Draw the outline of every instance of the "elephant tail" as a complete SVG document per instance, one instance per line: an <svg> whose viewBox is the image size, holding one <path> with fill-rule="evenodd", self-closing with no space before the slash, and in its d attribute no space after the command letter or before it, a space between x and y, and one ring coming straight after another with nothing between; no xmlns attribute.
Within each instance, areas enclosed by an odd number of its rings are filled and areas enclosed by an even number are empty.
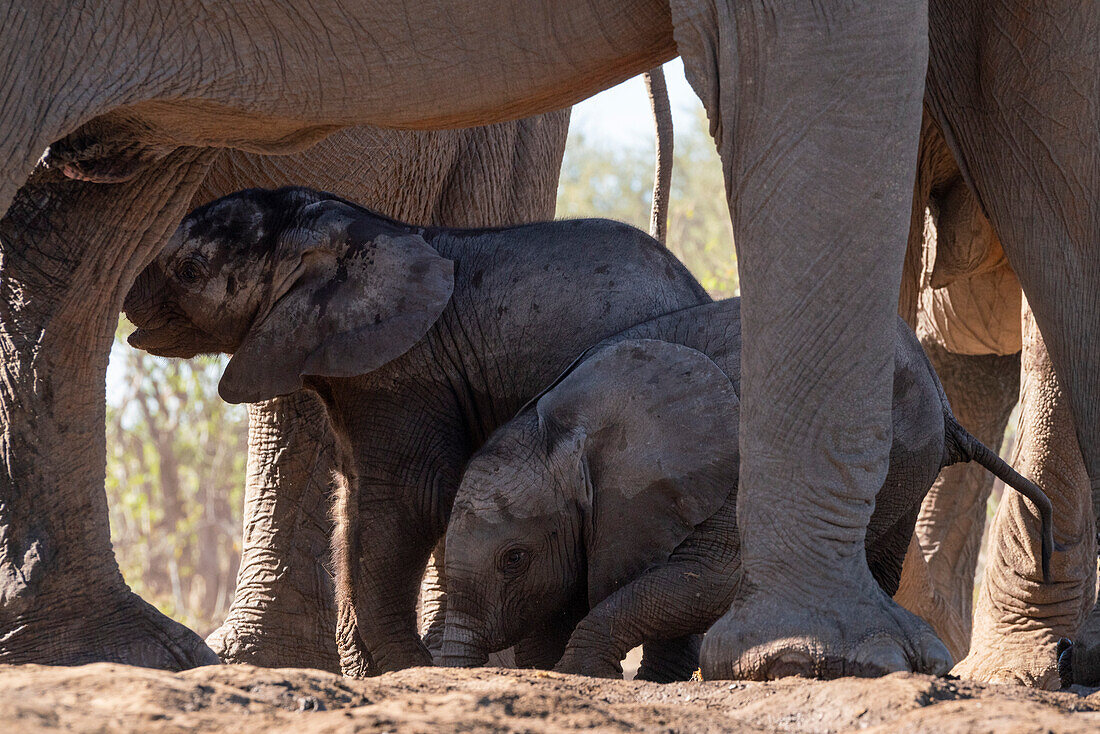
<svg viewBox="0 0 1100 734"><path fill-rule="evenodd" d="M651 216L650 234L664 246L666 242L667 224L673 161L673 123L663 67L658 66L644 73L645 84L649 96L656 129L656 158Z"/></svg>
<svg viewBox="0 0 1100 734"><path fill-rule="evenodd" d="M1025 497L1038 512L1041 522L1041 567L1044 584L1051 581L1050 564L1053 551L1065 549L1053 541L1053 510L1051 501L1040 487L1017 472L989 448L966 431L949 412L945 416L945 430L947 441L947 460L945 466L966 461L973 461L984 467L1010 487Z"/></svg>

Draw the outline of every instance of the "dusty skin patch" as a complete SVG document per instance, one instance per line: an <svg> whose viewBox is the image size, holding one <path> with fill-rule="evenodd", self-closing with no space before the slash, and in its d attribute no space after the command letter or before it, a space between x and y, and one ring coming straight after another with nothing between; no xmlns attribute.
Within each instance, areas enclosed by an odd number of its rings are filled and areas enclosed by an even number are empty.
<svg viewBox="0 0 1100 734"><path fill-rule="evenodd" d="M110 664L77 667L0 666L0 732L229 732L236 734L376 731L541 732L596 730L604 732L846 732L936 732L1031 731L1094 732L1100 730L1100 694L1086 689L1053 694L1013 686L981 685L899 673L879 680L852 679L824 682L790 679L774 683L694 682L666 685L628 681L606 681L539 671L412 669L367 680L350 680L319 671L228 666L202 668L178 674Z"/></svg>

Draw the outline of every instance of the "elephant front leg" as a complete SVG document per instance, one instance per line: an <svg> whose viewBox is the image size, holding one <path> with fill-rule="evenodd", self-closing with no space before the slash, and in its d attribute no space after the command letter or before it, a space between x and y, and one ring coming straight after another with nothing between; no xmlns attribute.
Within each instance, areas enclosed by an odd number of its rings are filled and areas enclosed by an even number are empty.
<svg viewBox="0 0 1100 734"><path fill-rule="evenodd" d="M0 397L4 451L0 452L0 663L78 664L105 661L179 670L219 661L195 633L172 621L132 593L124 582L112 552L105 492L105 389L107 364L123 295L182 215L213 154L185 148L124 185L100 186L62 180L48 172L38 172L21 190L0 225L0 340L4 345Z"/></svg>
<svg viewBox="0 0 1100 734"><path fill-rule="evenodd" d="M852 674L875 675L896 670L946 672L951 658L926 624L894 603L879 588L867 569L863 541L876 494L886 474L891 443L891 405L896 313L911 205L927 54L927 13L923 2L847 3L712 2L705 13L690 3L672 3L676 38L689 78L705 104L723 161L742 288L741 490L738 511L743 547L744 579L730 611L707 633L702 652L703 678L771 678L793 673L829 677Z"/></svg>
<svg viewBox="0 0 1100 734"><path fill-rule="evenodd" d="M335 641L336 614L331 575L327 565L332 530L330 493L334 456L334 442L323 405L312 393L301 391L292 395L249 406L249 451L245 497L245 529L244 546L233 603L224 622L206 641L224 662L252 664L267 667L311 667L336 671L341 669Z"/></svg>
<svg viewBox="0 0 1100 734"><path fill-rule="evenodd" d="M643 657L635 679L661 683L689 680L698 668L702 637L699 633L668 640L656 640L643 643Z"/></svg>
<svg viewBox="0 0 1100 734"><path fill-rule="evenodd" d="M334 556L337 568L338 640L344 674L354 676L373 675L414 666L431 666L433 661L418 632L416 606L422 577L437 535L400 508L393 494L379 499L369 497L350 512L354 499L345 479L338 488L338 523Z"/></svg>
<svg viewBox="0 0 1100 734"><path fill-rule="evenodd" d="M704 632L728 607L740 578L740 554L735 501L732 496L717 513L704 522L673 552L667 563L649 570L602 601L578 623L555 670L606 678L622 677L621 663L628 651L645 643L644 653L651 662L640 669L639 676L652 675L648 680L657 680L676 673L684 681L696 670L695 657L685 663L685 655L691 649L671 642Z"/></svg>
<svg viewBox="0 0 1100 734"><path fill-rule="evenodd" d="M1057 667L1058 641L1064 637L1073 640L1095 600L1096 548L1092 501L1070 411L1033 318L1025 307L1023 340L1021 412L1011 464L1042 487L1054 505L1055 540L1067 549L1053 555L1052 563L1053 584L1043 584L1039 561L1039 521L1030 505L1014 492L1005 492L993 522L991 552L979 593L970 654L952 671L963 677L996 682L1011 682L1056 690L1060 684Z"/></svg>

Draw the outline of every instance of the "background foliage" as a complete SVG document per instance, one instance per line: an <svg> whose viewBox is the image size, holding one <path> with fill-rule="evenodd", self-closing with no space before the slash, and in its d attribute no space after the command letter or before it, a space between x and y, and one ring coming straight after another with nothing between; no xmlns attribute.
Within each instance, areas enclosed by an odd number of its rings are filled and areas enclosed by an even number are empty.
<svg viewBox="0 0 1100 734"><path fill-rule="evenodd" d="M108 452L107 487L112 537L123 574L133 589L164 612L205 635L219 625L231 602L240 555L241 517L247 438L246 408L223 403L217 396L217 383L224 365L220 359L163 360L127 347L123 339L133 327L122 321L116 336L108 382L107 429Z"/></svg>

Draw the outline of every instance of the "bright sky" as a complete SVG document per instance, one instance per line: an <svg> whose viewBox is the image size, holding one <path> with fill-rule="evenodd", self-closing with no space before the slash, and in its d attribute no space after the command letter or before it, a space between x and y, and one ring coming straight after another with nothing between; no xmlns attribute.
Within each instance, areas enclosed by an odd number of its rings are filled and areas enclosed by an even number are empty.
<svg viewBox="0 0 1100 734"><path fill-rule="evenodd" d="M571 131L581 131L591 142L609 145L653 145L654 135L653 120L642 77L638 76L574 106L570 126ZM682 61L677 58L664 66L675 127L688 124L687 120L702 105L685 78Z"/></svg>

